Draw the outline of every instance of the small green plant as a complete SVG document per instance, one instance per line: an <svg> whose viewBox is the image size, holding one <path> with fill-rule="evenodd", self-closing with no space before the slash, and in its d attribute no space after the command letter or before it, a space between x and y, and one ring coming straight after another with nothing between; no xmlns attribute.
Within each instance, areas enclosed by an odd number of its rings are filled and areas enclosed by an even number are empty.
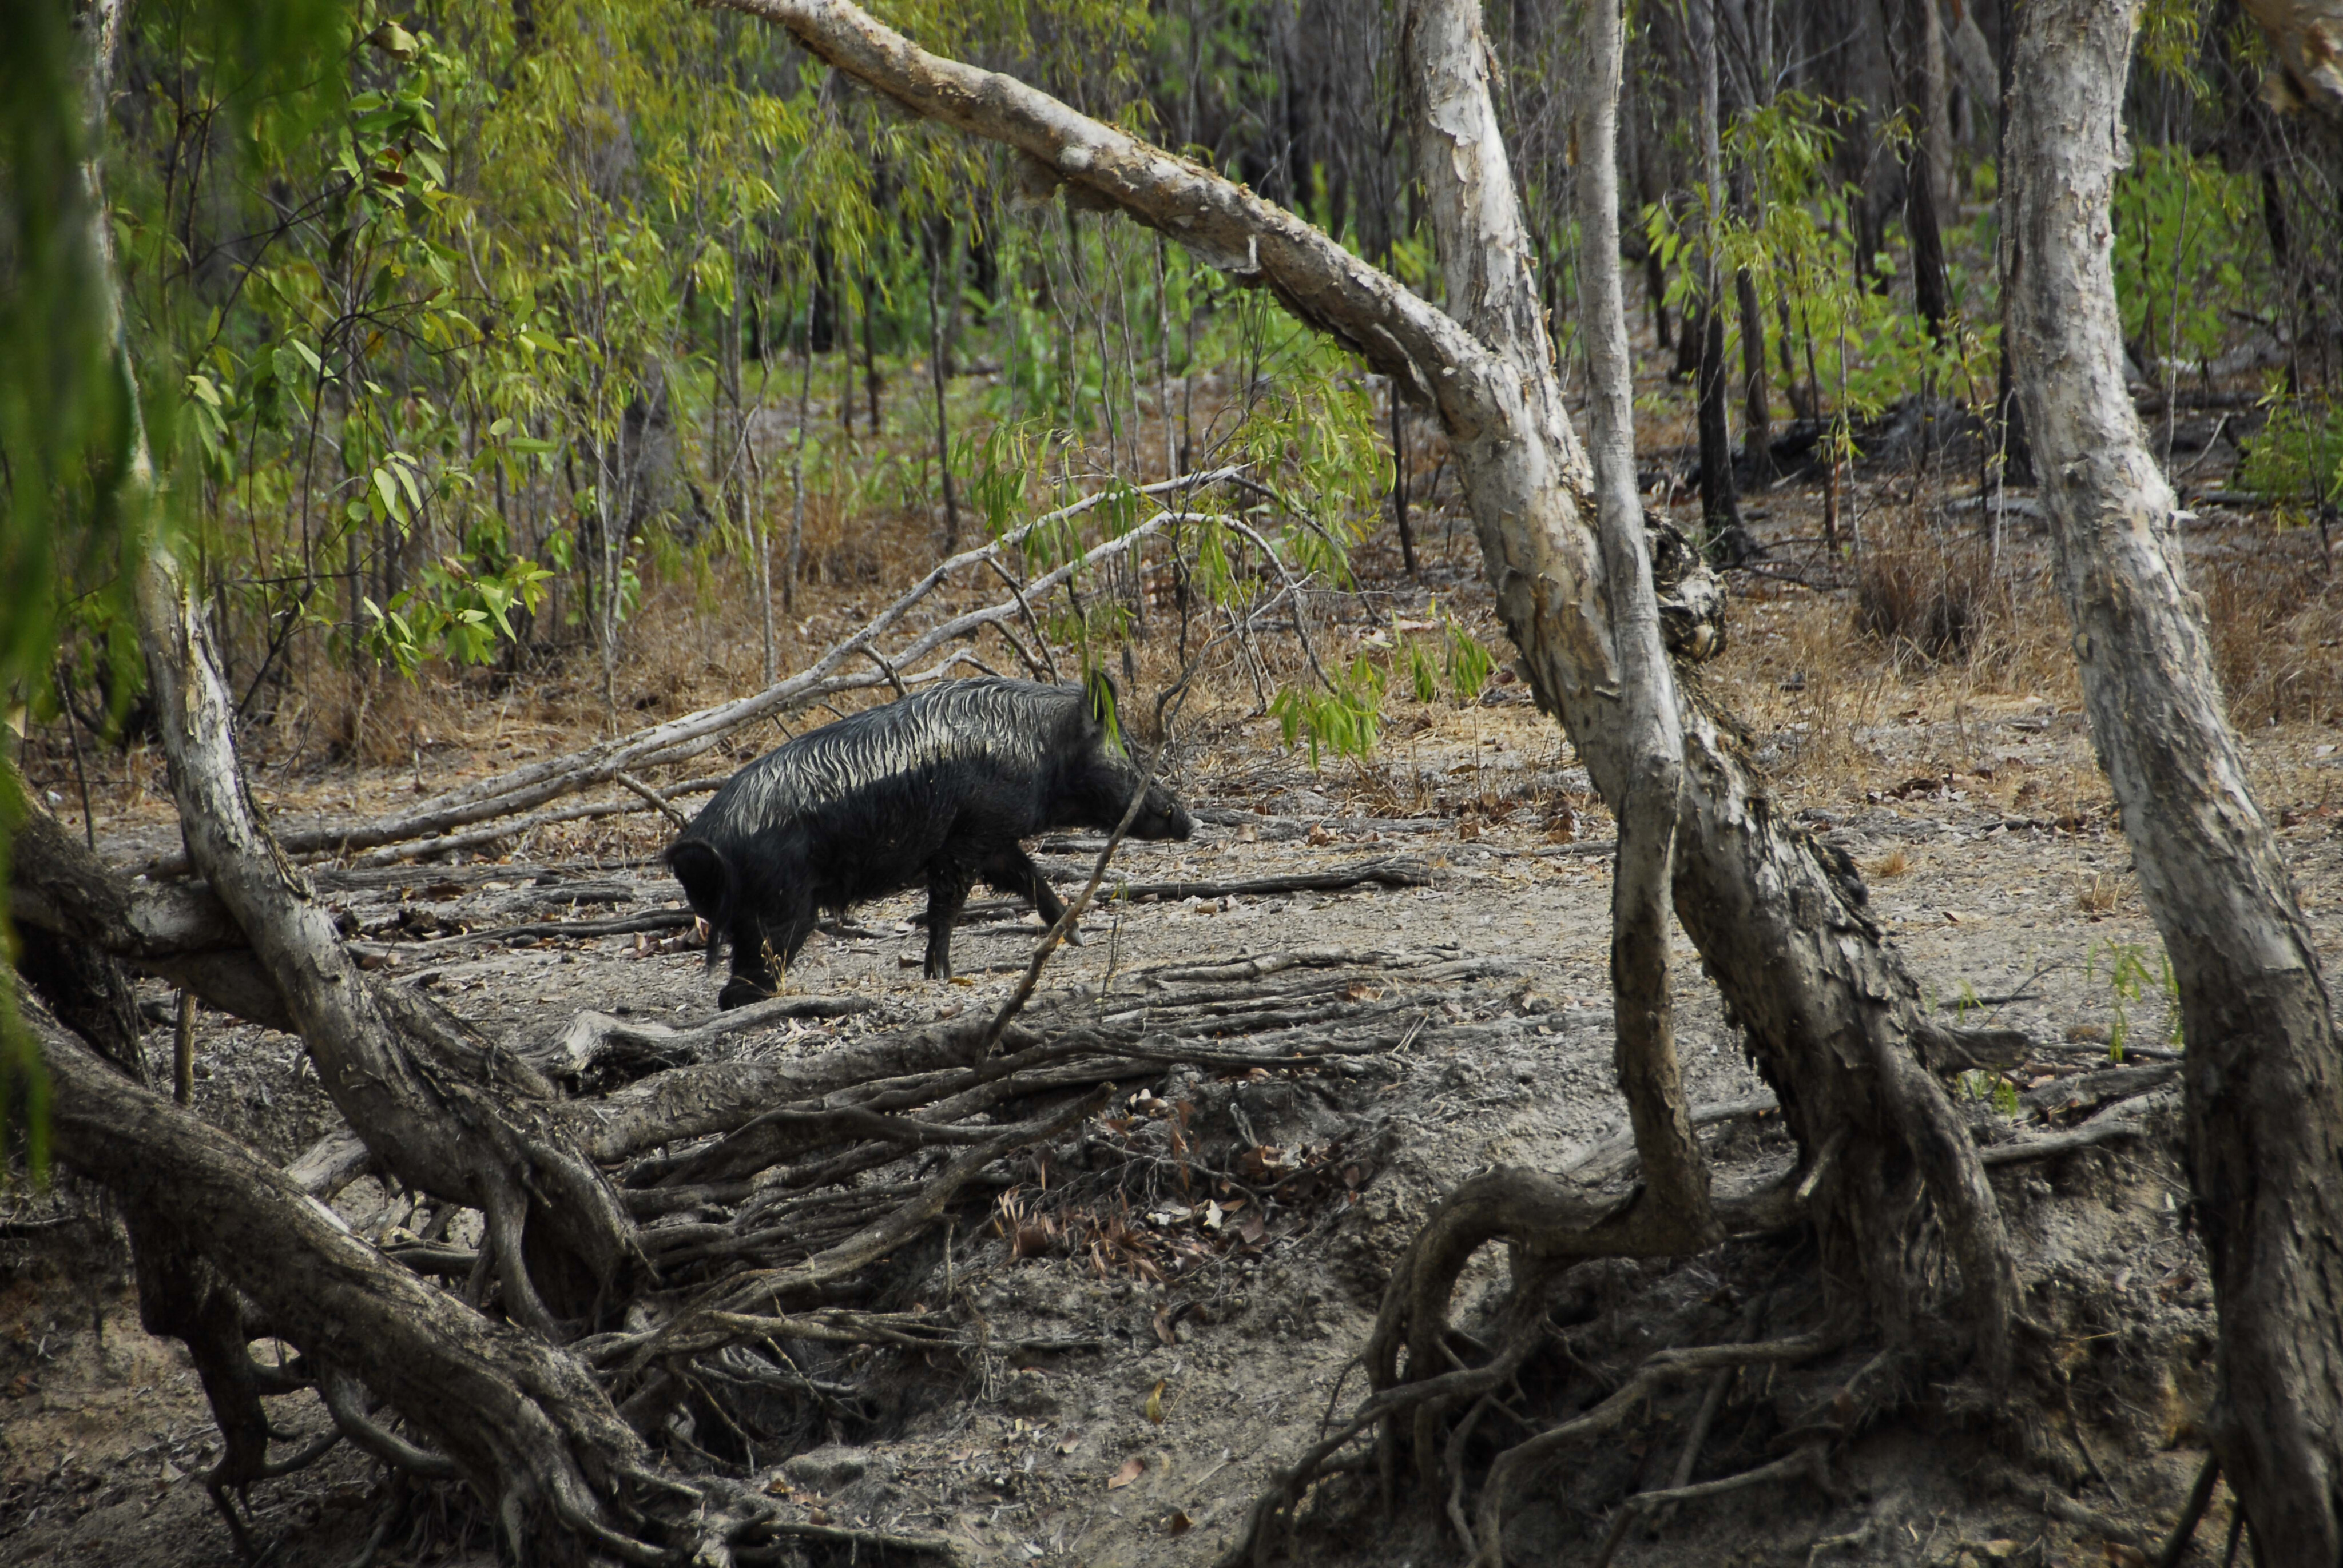
<svg viewBox="0 0 2343 1568"><path fill-rule="evenodd" d="M1406 670L1414 699L1420 704L1428 705L1437 700L1438 693L1439 669L1433 659L1418 645L1411 641L1404 645Z"/></svg>
<svg viewBox="0 0 2343 1568"><path fill-rule="evenodd" d="M2343 502L2343 407L2319 397L2287 397L2280 383L2263 400L2270 414L2260 433L2251 441L2240 476L2241 483L2273 498L2286 521L2303 522L2305 511Z"/></svg>
<svg viewBox="0 0 2343 1568"><path fill-rule="evenodd" d="M1405 686L1417 703L1429 705L1438 701L1443 679L1458 706L1469 706L1484 690L1496 666L1493 654L1435 604L1437 653L1404 632L1395 616L1390 635L1393 670L1403 678ZM1413 629L1434 629L1419 621Z"/></svg>
<svg viewBox="0 0 2343 1568"><path fill-rule="evenodd" d="M1960 984L1958 993L1953 1000L1953 1010L1957 1018L1966 1019L1970 1013L1981 1010L1984 1005L1972 982L1965 978Z"/></svg>
<svg viewBox="0 0 2343 1568"><path fill-rule="evenodd" d="M1334 678L1330 689L1315 690L1289 688L1278 693L1270 709L1279 720L1285 745L1291 749L1306 739L1313 773L1321 765L1322 750L1363 760L1371 754L1378 739L1381 707L1387 685L1387 673L1363 654Z"/></svg>
<svg viewBox="0 0 2343 1568"><path fill-rule="evenodd" d="M1469 706L1480 697L1494 670L1494 658L1485 647L1452 619L1445 624L1447 648L1445 666L1450 686L1459 706Z"/></svg>
<svg viewBox="0 0 2343 1568"><path fill-rule="evenodd" d="M1968 1070L1961 1073L1956 1082L1963 1097L1974 1102L1989 1102L2002 1114L2014 1117L2019 1112L2021 1106L2016 1084L2005 1075L1985 1070Z"/></svg>
<svg viewBox="0 0 2343 1568"><path fill-rule="evenodd" d="M498 571L469 556L449 556L424 566L415 586L395 594L387 608L367 597L361 601L368 620L362 633L362 648L371 656L395 665L411 679L423 661L436 654L458 666L484 665L495 658L499 638L515 642L520 636L510 617L515 609L532 614L542 605L552 573L527 559L509 560Z"/></svg>
<svg viewBox="0 0 2343 1568"><path fill-rule="evenodd" d="M2114 1018L2109 1027L2109 1061L2121 1065L2133 1037L2132 1011L2152 990L2162 994L2166 1001L2165 1040L2178 1045L2180 1030L2177 980L2168 958L2159 955L2152 964L2148 950L2140 944L2117 942L2106 945L2107 976ZM2097 976L2100 948L2095 942L2087 959L2086 983Z"/></svg>

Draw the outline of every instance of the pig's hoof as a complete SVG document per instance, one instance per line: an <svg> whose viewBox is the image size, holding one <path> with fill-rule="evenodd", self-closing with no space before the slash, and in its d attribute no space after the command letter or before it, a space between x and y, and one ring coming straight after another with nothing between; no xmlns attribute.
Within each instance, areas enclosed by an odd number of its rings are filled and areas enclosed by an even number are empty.
<svg viewBox="0 0 2343 1568"><path fill-rule="evenodd" d="M771 989L742 977L735 976L728 982L719 994L718 1004L720 1010L731 1010L769 999L775 993Z"/></svg>

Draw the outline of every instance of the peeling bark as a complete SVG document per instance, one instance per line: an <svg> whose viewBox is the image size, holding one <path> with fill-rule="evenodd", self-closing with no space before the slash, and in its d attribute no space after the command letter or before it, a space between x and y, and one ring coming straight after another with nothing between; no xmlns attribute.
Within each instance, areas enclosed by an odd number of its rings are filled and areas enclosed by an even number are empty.
<svg viewBox="0 0 2343 1568"><path fill-rule="evenodd" d="M2241 0L2242 7L2261 28L2280 62L2289 95L2313 106L2332 118L2343 121L2343 0Z"/></svg>
<svg viewBox="0 0 2343 1568"><path fill-rule="evenodd" d="M273 980L255 958L232 916L206 886L183 884L142 889L115 872L45 813L35 809L12 770L0 787L16 793L21 825L12 845L8 912L18 929L94 950L192 991L216 1007L265 1026L289 1032L295 1024Z"/></svg>
<svg viewBox="0 0 2343 1568"><path fill-rule="evenodd" d="M2111 252L2113 186L2126 158L2120 110L2139 5L2037 0L2022 14L2007 131L2003 259L2015 378L2049 512L2060 587L2069 607L2096 746L2113 785L2146 900L2174 967L2184 1030L2187 1156L2217 1293L2223 1396L2214 1437L2222 1469L2252 1522L2258 1551L2270 1562L2305 1564L2343 1562L2343 1082L2331 1005L2313 944L2268 825L2255 802L2210 661L2200 602L2185 582L2177 498L2153 459L2126 387Z"/></svg>
<svg viewBox="0 0 2343 1568"><path fill-rule="evenodd" d="M336 1107L387 1169L412 1186L480 1210L488 1217L508 1312L556 1336L556 1317L581 1313L636 1256L632 1223L605 1178L551 1115L552 1089L537 1071L406 987L372 984L343 947L332 919L266 833L246 789L233 739L233 706L216 671L202 619L173 560L159 549L142 564L136 579L143 637L188 856L248 938L255 959L274 980ZM548 1268L533 1271L524 1255L530 1229L555 1245L538 1251Z"/></svg>
<svg viewBox="0 0 2343 1568"><path fill-rule="evenodd" d="M1603 566L1614 591L1607 605L1621 672L1618 722L1627 762L1624 793L1614 803L1619 836L1613 884L1612 970L1617 1071L1627 1096L1650 1198L1664 1221L1681 1230L1680 1251L1695 1251L1721 1235L1709 1212L1709 1173L1691 1129L1675 1050L1669 981L1670 885L1682 783L1684 744L1674 678L1662 637L1634 461L1633 377L1619 264L1616 129L1624 43L1617 0L1588 0L1577 143L1583 155L1576 189L1597 524Z"/></svg>

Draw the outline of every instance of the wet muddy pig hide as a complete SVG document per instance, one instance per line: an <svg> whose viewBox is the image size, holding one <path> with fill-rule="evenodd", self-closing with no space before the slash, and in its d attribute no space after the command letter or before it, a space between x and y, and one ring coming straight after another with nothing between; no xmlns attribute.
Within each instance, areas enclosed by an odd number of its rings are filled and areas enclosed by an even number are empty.
<svg viewBox="0 0 2343 1568"><path fill-rule="evenodd" d="M719 1000L728 1010L769 996L825 909L835 911L924 882L929 890L927 976L949 977L951 929L974 880L1026 898L1051 922L1064 909L1019 841L1048 829L1078 827L1110 829L1120 822L1136 789L1147 790L1131 832L1140 839L1187 839L1193 821L1166 788L1148 783L1112 737L1113 688L1101 678L1087 689L990 678L951 682L850 717L792 739L739 771L719 790L665 855L694 910L711 924L710 966L721 943L730 944L732 973Z"/></svg>

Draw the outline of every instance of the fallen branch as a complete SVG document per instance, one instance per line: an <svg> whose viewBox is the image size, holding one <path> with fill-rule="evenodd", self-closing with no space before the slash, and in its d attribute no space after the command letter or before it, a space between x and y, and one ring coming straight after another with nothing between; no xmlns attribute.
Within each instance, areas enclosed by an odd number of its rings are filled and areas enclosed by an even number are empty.
<svg viewBox="0 0 2343 1568"><path fill-rule="evenodd" d="M1192 898L1250 897L1306 891L1335 891L1370 884L1396 889L1433 885L1433 869L1423 861L1405 859L1380 859L1330 871L1285 874L1223 881L1189 880L1111 883L1104 890L1108 898L1167 900Z"/></svg>
<svg viewBox="0 0 2343 1568"><path fill-rule="evenodd" d="M1803 1445L1782 1458L1748 1471L1699 1483L1680 1483L1665 1489L1635 1494L1624 1499L1590 1568L1605 1568L1637 1520L1664 1506L1720 1495L1779 1482L1825 1476L1826 1444L1813 1442Z"/></svg>
<svg viewBox="0 0 2343 1568"><path fill-rule="evenodd" d="M1982 1147L1977 1154L1988 1167L2056 1156L2145 1131L2145 1118L2150 1111L2176 1102L2177 1095L2167 1089L2109 1106L2075 1130Z"/></svg>
<svg viewBox="0 0 2343 1568"><path fill-rule="evenodd" d="M1112 498L1188 494L1238 477L1242 467L1230 466L1139 487L1117 487L1041 516L982 546L952 556L800 670L759 692L437 795L408 810L362 822L287 832L279 840L287 854L342 854L423 841L405 854L430 854L466 846L455 830L516 816L575 790L702 755L735 729L755 719L788 711L846 691L895 685L893 677L877 671L840 674L842 668L877 654L879 641L949 580L965 568L1005 563L1035 532L1061 525ZM1156 516L1077 555L993 605L944 618L883 658L890 671L903 671L946 644L1030 613L1031 601L1053 591L1075 576L1137 547L1172 522L1192 518L1183 508ZM186 861L176 856L156 863L150 875L185 875ZM905 688L940 678L942 666L899 678ZM525 829L515 824L472 837L486 842ZM644 802L604 806L599 814L650 808ZM561 819L547 813L530 825Z"/></svg>
<svg viewBox="0 0 2343 1568"><path fill-rule="evenodd" d="M723 1038L794 1019L846 1017L876 1010L876 999L854 996L795 995L772 998L716 1016L692 1028L679 1030L661 1023L618 1017L589 1010L577 1013L560 1037L547 1068L574 1075L585 1072L614 1051L649 1052L690 1060L708 1046Z"/></svg>
<svg viewBox="0 0 2343 1568"><path fill-rule="evenodd" d="M1620 1179L1634 1170L1638 1159L1634 1136L1630 1131L1606 1141L1564 1165L1559 1174L1590 1185L1600 1185ZM1765 1094L1738 1101L1712 1103L1689 1109L1690 1123L1696 1129L1745 1116L1761 1116L1778 1111L1779 1104L1773 1095Z"/></svg>
<svg viewBox="0 0 2343 1568"><path fill-rule="evenodd" d="M605 1360L625 1352L637 1367L655 1359L702 1352L733 1342L739 1335L709 1314L739 1314L756 1306L799 1298L827 1282L855 1272L898 1248L940 1219L956 1191L986 1165L1018 1148L1062 1132L1092 1113L1106 1101L1103 1091L1087 1095L1043 1119L994 1131L994 1135L953 1160L942 1172L923 1185L915 1198L840 1243L787 1269L756 1271L727 1282L721 1295L646 1334L636 1336L604 1352Z"/></svg>
<svg viewBox="0 0 2343 1568"><path fill-rule="evenodd" d="M1369 885L1396 889L1433 885L1436 877L1429 865L1411 859L1386 858L1332 871L1289 874L1225 881L1110 882L1102 888L1103 897L1134 901L1266 896L1305 891L1335 891ZM349 950L369 958L408 958L431 956L466 947L526 938L560 940L690 929L698 919L689 910L664 910L598 920L530 922L408 942L352 942ZM1019 903L986 901L964 906L958 921L965 926L983 923ZM929 918L924 910L910 916L911 924L923 927Z"/></svg>
<svg viewBox="0 0 2343 1568"><path fill-rule="evenodd" d="M697 919L689 910L648 911L641 914L586 920L529 922L407 942L349 942L349 950L364 958L385 960L427 958L472 946L512 942L519 939L546 940L596 937L689 929Z"/></svg>
<svg viewBox="0 0 2343 1568"><path fill-rule="evenodd" d="M862 1550L924 1553L956 1563L965 1561L965 1553L947 1537L818 1524L788 1520L760 1521L757 1532L789 1539L848 1545L857 1555ZM729 1553L733 1562L743 1564L802 1562L802 1555L792 1549L735 1545Z"/></svg>

